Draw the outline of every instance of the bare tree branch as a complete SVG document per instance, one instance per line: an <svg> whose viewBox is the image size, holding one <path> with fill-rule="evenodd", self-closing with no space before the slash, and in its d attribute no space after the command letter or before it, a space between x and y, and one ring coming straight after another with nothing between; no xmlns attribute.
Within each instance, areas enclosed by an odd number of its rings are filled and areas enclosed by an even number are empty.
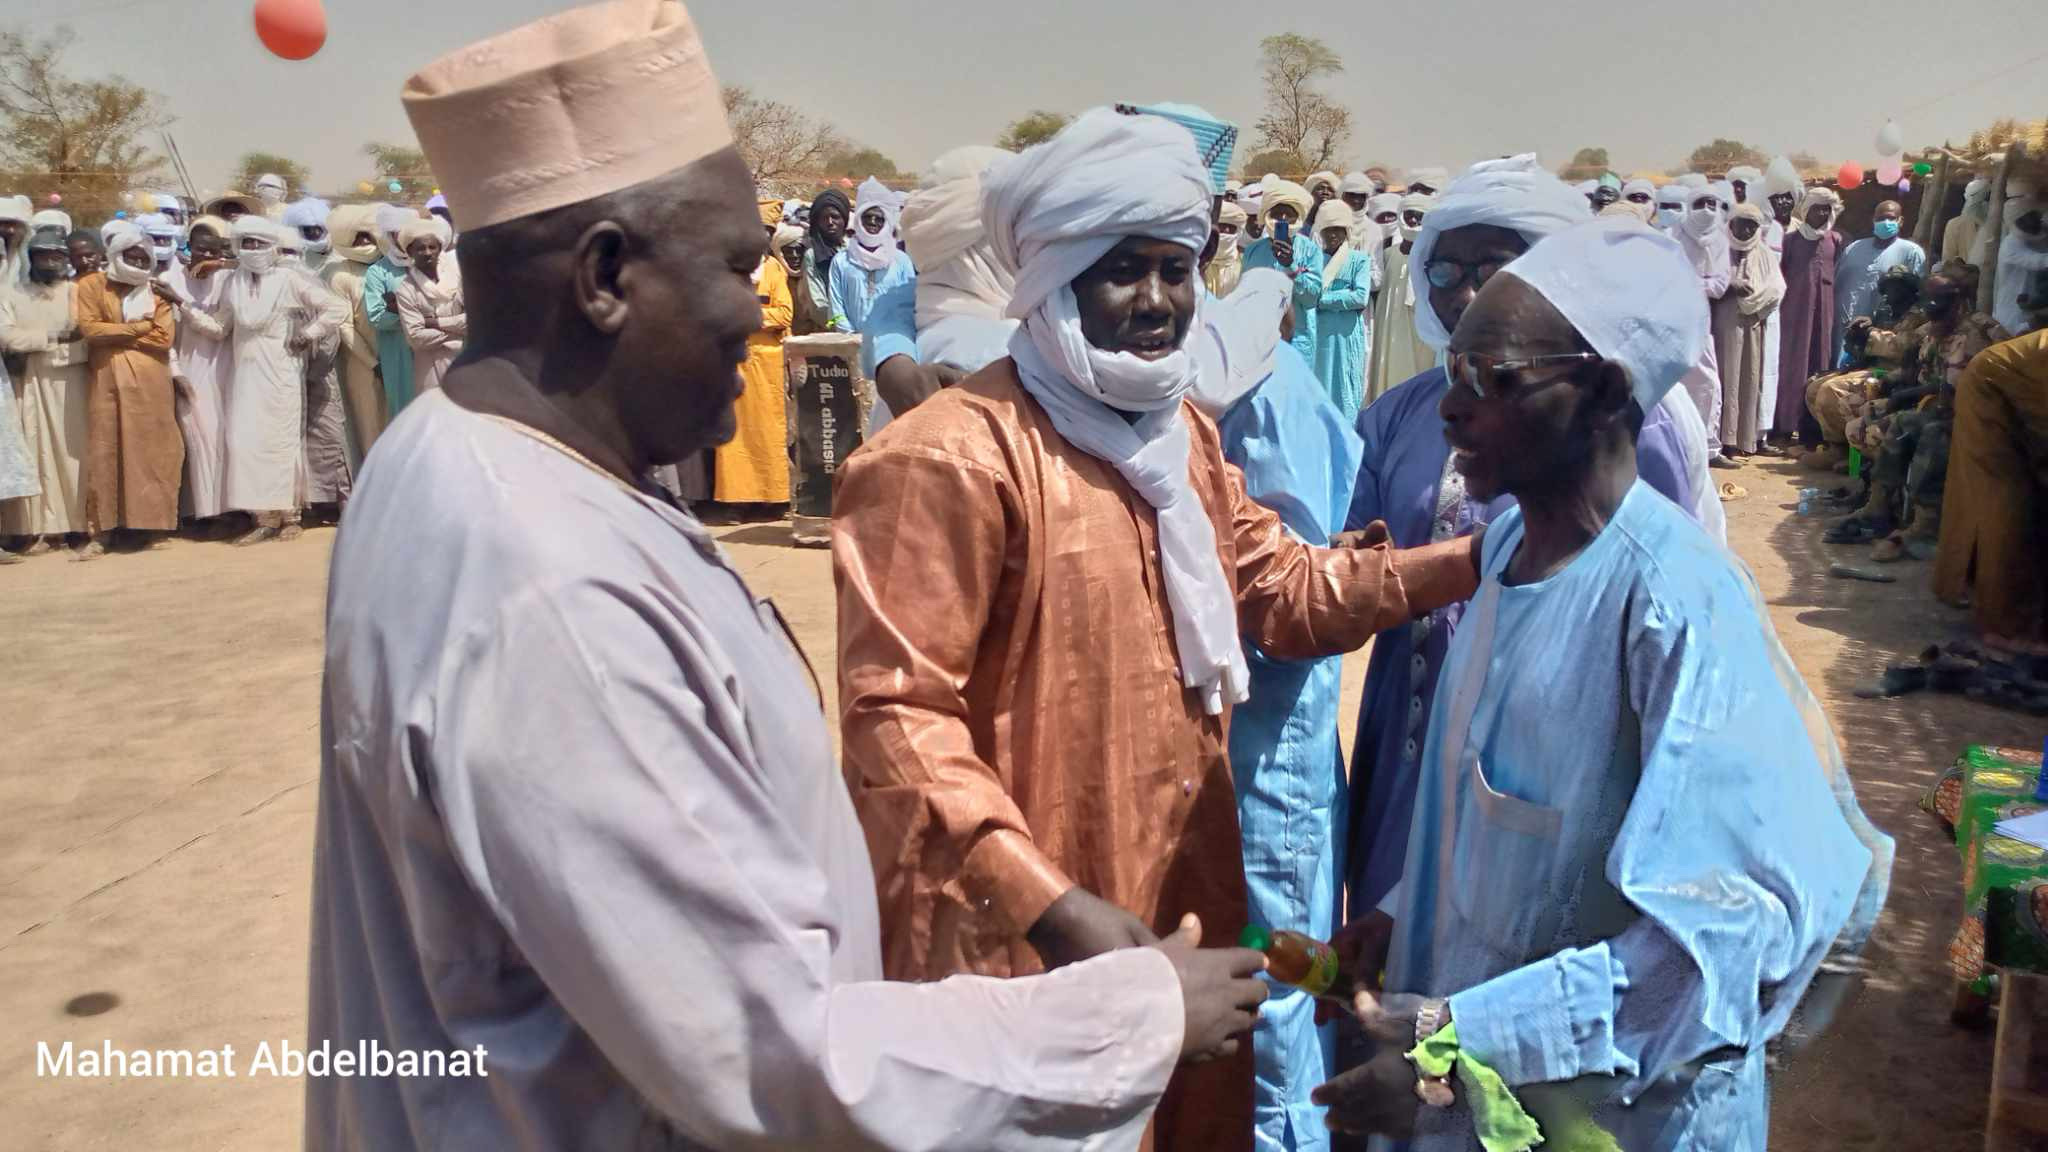
<svg viewBox="0 0 2048 1152"><path fill-rule="evenodd" d="M850 149L830 123L813 120L791 105L758 97L743 86L729 86L721 90L737 148L759 187L775 187L804 183L825 168L829 159Z"/></svg>
<svg viewBox="0 0 2048 1152"><path fill-rule="evenodd" d="M13 181L39 199L50 193L61 194L68 209L82 220L113 213L123 191L156 175L162 162L138 139L170 122L155 110L162 102L154 93L115 76L93 81L74 80L63 72L62 57L73 40L69 28L37 42L18 30L0 31L0 168L11 170Z"/></svg>
<svg viewBox="0 0 2048 1152"><path fill-rule="evenodd" d="M1262 76L1266 94L1266 108L1256 125L1261 150L1297 155L1314 170L1337 164L1352 128L1350 110L1336 105L1312 86L1321 77L1343 72L1341 57L1317 39L1290 33L1266 37L1261 43Z"/></svg>

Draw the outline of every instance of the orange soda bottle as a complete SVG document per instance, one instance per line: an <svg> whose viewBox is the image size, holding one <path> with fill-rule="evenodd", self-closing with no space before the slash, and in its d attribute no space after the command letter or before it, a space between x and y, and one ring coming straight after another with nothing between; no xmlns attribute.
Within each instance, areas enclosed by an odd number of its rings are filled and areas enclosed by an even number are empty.
<svg viewBox="0 0 2048 1152"><path fill-rule="evenodd" d="M1248 925L1239 936L1239 946L1259 951L1268 958L1267 975L1275 980L1301 989L1314 996L1334 1001L1349 1009L1357 989L1356 981L1342 970L1335 948L1328 943L1297 932Z"/></svg>

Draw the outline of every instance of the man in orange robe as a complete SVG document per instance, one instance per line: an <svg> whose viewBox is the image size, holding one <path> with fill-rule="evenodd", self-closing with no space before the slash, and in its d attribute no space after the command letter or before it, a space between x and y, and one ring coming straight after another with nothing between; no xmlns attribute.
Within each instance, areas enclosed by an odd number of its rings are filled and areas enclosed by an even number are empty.
<svg viewBox="0 0 2048 1152"><path fill-rule="evenodd" d="M91 374L88 396L88 442L85 466L87 528L92 537L76 558L91 559L105 553L104 533L118 528L167 533L176 529L185 446L177 424L169 357L174 338L173 304L150 283L154 265L148 240L139 230L117 232L108 244L106 271L87 276L76 285L75 302L79 330L87 345Z"/></svg>
<svg viewBox="0 0 2048 1152"><path fill-rule="evenodd" d="M1226 741L1229 706L1245 698L1244 640L1280 660L1328 655L1361 647L1375 631L1471 595L1477 581L1470 539L1415 550L1307 548L1245 494L1241 474L1222 459L1215 426L1185 399L1196 375L1183 343L1196 318L1213 192L1190 132L1165 118L1102 110L985 176L983 220L999 256L1017 270L1011 355L895 420L841 470L834 509L844 764L878 873L886 969L893 978L934 979L958 972L1025 974L1157 938L1193 912L1211 943L1232 940L1246 923L1246 887ZM1251 1148L1251 1051L1180 1072L1156 1114L1150 1145L1169 1150Z"/></svg>

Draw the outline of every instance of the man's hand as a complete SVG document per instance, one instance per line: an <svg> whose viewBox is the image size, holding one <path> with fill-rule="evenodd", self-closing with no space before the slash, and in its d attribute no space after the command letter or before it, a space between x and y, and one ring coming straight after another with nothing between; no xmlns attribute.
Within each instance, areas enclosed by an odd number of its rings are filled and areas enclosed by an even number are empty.
<svg viewBox="0 0 2048 1152"><path fill-rule="evenodd" d="M1729 292L1739 298L1745 297L1753 293L1750 286L1738 283L1730 286Z"/></svg>
<svg viewBox="0 0 2048 1152"><path fill-rule="evenodd" d="M214 273L224 268L224 261L217 259L202 259L187 265L188 276L202 280L210 278Z"/></svg>
<svg viewBox="0 0 2048 1152"><path fill-rule="evenodd" d="M1053 902L1026 934L1027 941L1037 950L1049 970L1121 948L1158 944L1158 937L1138 918L1076 885Z"/></svg>
<svg viewBox="0 0 2048 1152"><path fill-rule="evenodd" d="M877 366L875 380L877 394L888 407L892 415L900 416L943 388L956 384L967 375L955 366L944 364L921 364L905 354L890 357Z"/></svg>
<svg viewBox="0 0 2048 1152"><path fill-rule="evenodd" d="M1275 238L1272 246L1276 260L1282 269L1290 269L1289 275L1293 274L1291 270L1294 258L1294 241L1291 237L1285 240Z"/></svg>
<svg viewBox="0 0 2048 1152"><path fill-rule="evenodd" d="M396 312L396 300L395 291L385 291L382 296L384 307L389 311Z"/></svg>
<svg viewBox="0 0 2048 1152"><path fill-rule="evenodd" d="M1361 530L1338 533L1330 539L1329 547L1333 549L1370 549L1390 544L1390 533L1384 520L1374 520Z"/></svg>
<svg viewBox="0 0 2048 1152"><path fill-rule="evenodd" d="M175 306L182 304L182 299L173 288L161 280L153 279L149 281L150 290L158 297Z"/></svg>
<svg viewBox="0 0 2048 1152"><path fill-rule="evenodd" d="M1337 953L1341 970L1352 977L1357 987L1376 991L1380 988L1394 928L1393 918L1375 908L1364 916L1345 925L1329 941ZM1318 999L1316 1014L1318 1024L1338 1018L1343 1009Z"/></svg>
<svg viewBox="0 0 2048 1152"><path fill-rule="evenodd" d="M286 343L286 349L289 354L296 355L302 355L311 349L312 345L311 339L302 335L290 337Z"/></svg>
<svg viewBox="0 0 2048 1152"><path fill-rule="evenodd" d="M422 321L423 325L430 330L439 330L440 327L438 315L431 312L423 314Z"/></svg>
<svg viewBox="0 0 2048 1152"><path fill-rule="evenodd" d="M1400 1141L1413 1137L1420 1101L1416 1094L1417 1072L1405 1056L1406 1047L1382 1046L1371 1060L1340 1075L1312 1090L1311 1102L1328 1108L1325 1126L1337 1132L1383 1135Z"/></svg>
<svg viewBox="0 0 2048 1152"><path fill-rule="evenodd" d="M1188 913L1174 933L1156 946L1173 962L1180 981L1184 1001L1185 1019L1182 1060L1196 1064L1236 1054L1242 1037L1253 1028L1259 1006L1268 996L1267 988L1255 978L1267 963L1261 952L1240 948L1200 950L1201 926L1198 917Z"/></svg>

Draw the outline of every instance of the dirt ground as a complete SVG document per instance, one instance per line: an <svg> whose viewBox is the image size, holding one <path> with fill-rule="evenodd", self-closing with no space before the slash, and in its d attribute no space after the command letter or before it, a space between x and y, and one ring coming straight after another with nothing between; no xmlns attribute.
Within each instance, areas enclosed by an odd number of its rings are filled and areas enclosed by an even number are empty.
<svg viewBox="0 0 2048 1152"><path fill-rule="evenodd" d="M235 1046L242 1062L259 1042L302 1041L313 811L316 799L321 616L331 531L312 531L299 541L240 550L199 542L77 566L52 555L0 570L0 701L0 1117L0 1149L272 1150L297 1146L301 1088L290 1078L70 1080L37 1076L37 1041L154 1049ZM1773 1143L1787 1149L1979 1149L1989 1071L1990 1038L1951 1027L1944 948L1960 907L1960 871L1951 844L1915 800L1964 742L2038 743L2040 723L1955 698L1853 699L1853 684L1957 626L1958 618L1928 598L1926 565L1902 565L1892 586L1830 580L1820 522L1795 516L1795 488L1815 481L1775 462L1721 475L1751 490L1730 508L1732 543L1758 574L1782 638L1835 721L1869 815L1899 841L1891 898L1871 953L1874 976L1819 1043L1793 1057L1774 1084ZM833 611L827 554L790 548L785 525L749 525L720 532L756 589L775 598L832 690ZM1348 662L1347 693L1355 701L1363 660Z"/></svg>

